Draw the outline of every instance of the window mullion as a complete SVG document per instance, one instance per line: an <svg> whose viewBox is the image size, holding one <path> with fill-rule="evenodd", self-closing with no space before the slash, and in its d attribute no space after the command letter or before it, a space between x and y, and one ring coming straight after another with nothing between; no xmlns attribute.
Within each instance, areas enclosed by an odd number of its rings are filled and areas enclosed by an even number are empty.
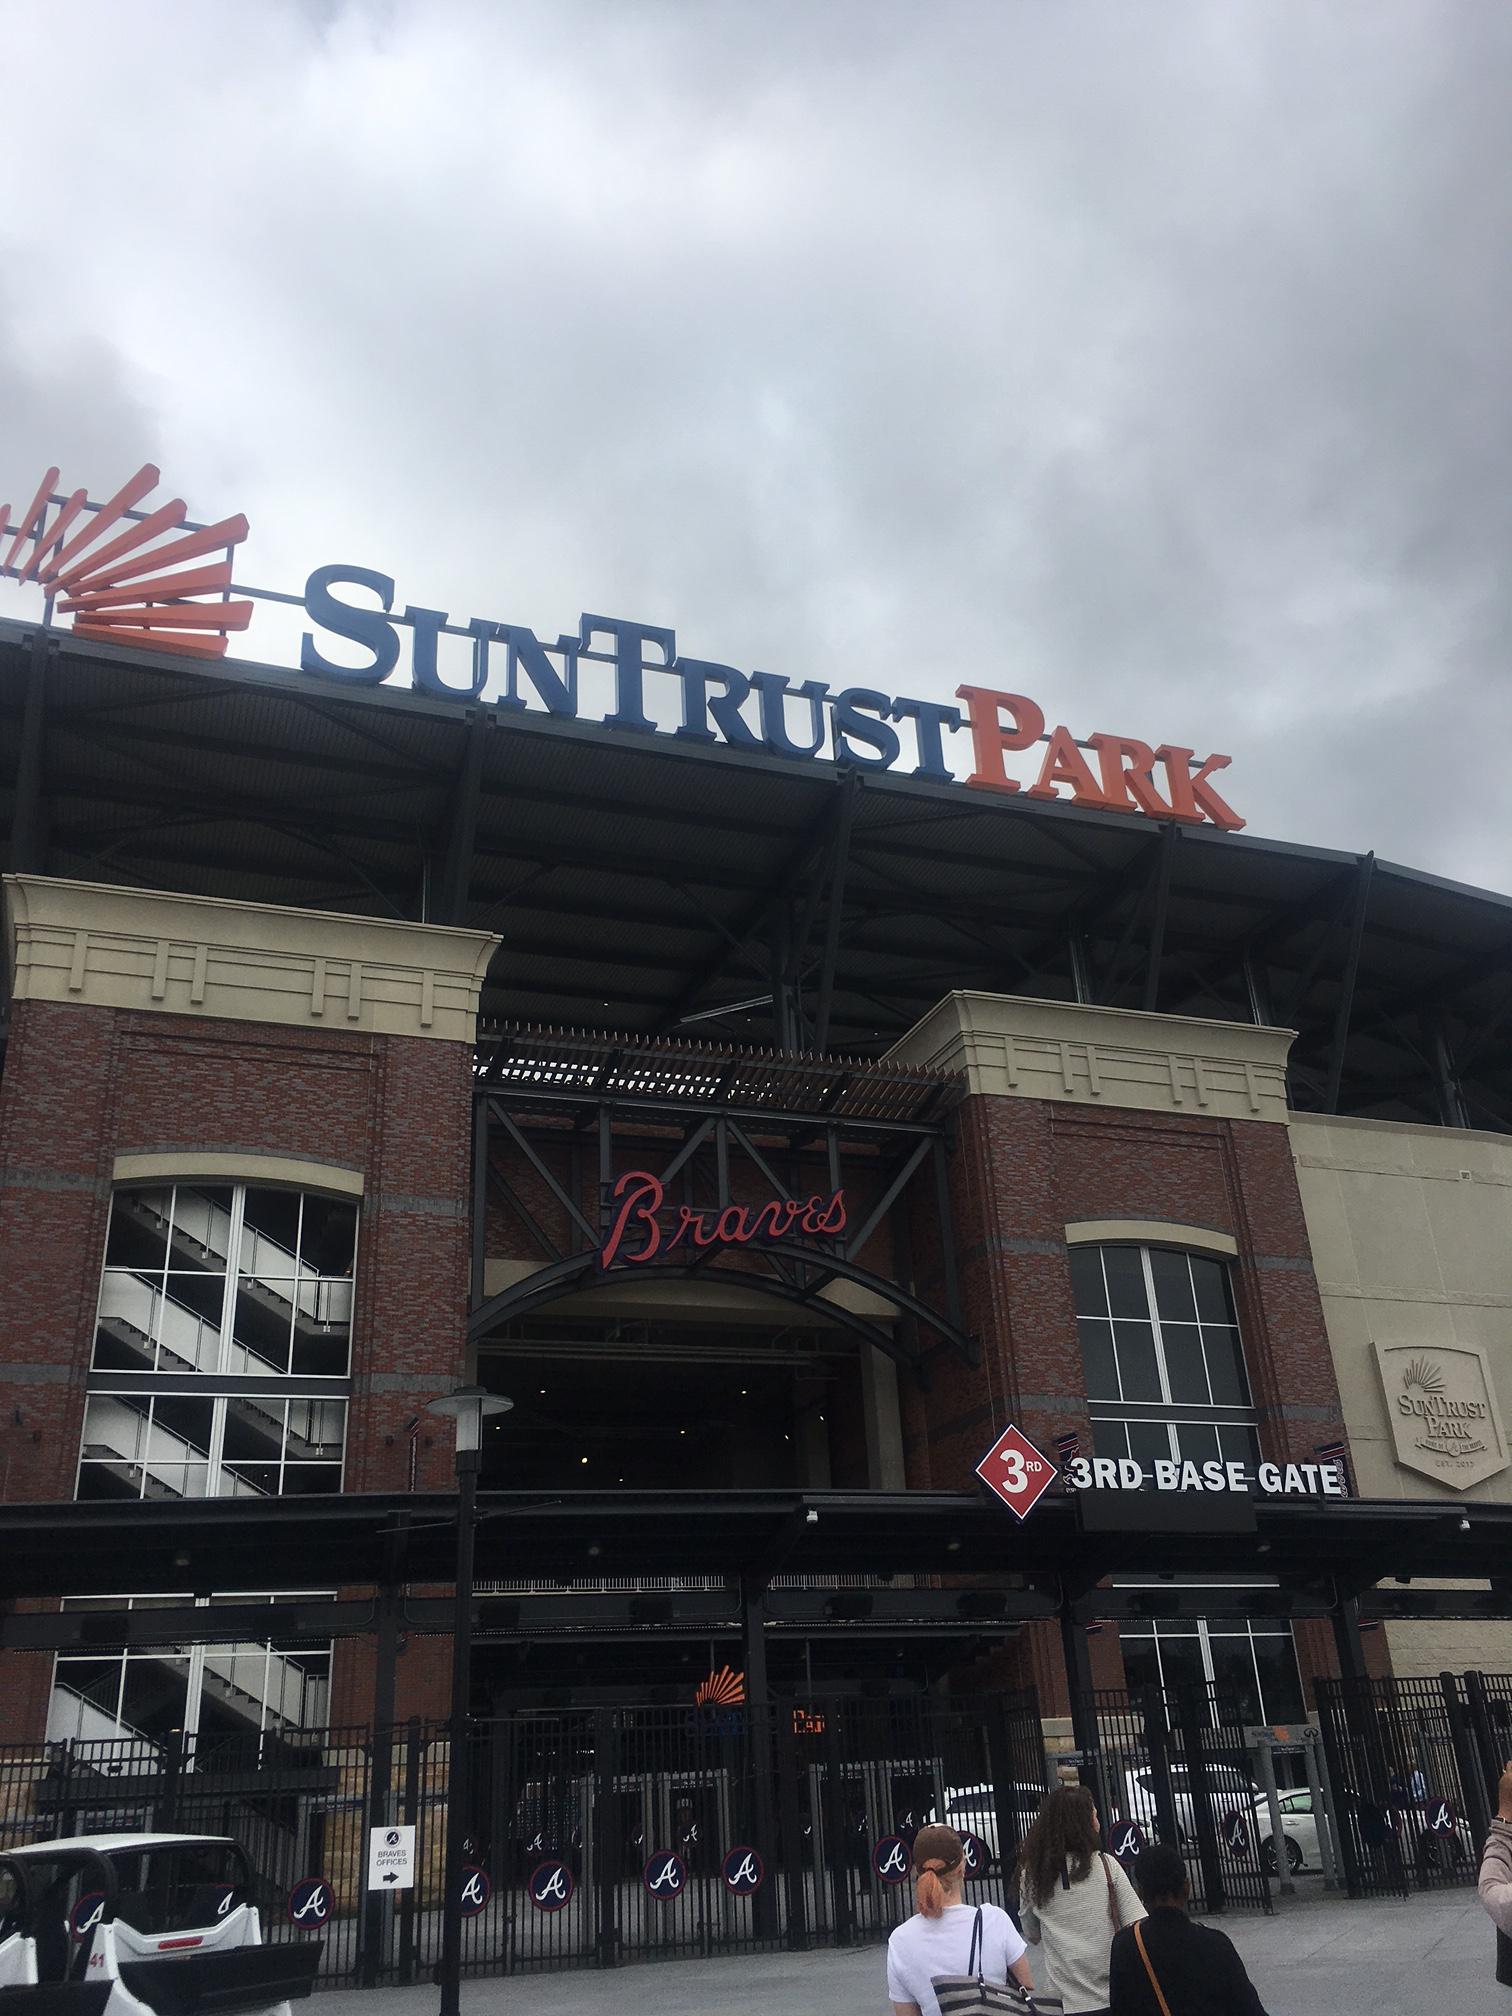
<svg viewBox="0 0 1512 2016"><path fill-rule="evenodd" d="M1161 1384L1163 1404L1171 1405L1171 1394L1162 1332L1154 1287L1150 1250L1142 1246L1139 1251L1155 1348L1157 1371Z"/></svg>
<svg viewBox="0 0 1512 2016"><path fill-rule="evenodd" d="M245 1216L246 1184L236 1184L232 1194L226 1268L217 1369L221 1374L230 1370L236 1306L236 1286L239 1274L239 1261Z"/></svg>

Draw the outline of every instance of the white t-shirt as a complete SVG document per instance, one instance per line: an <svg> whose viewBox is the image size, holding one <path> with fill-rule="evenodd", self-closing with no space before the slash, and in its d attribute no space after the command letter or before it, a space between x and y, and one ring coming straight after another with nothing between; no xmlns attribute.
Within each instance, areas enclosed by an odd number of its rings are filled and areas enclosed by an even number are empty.
<svg viewBox="0 0 1512 2016"><path fill-rule="evenodd" d="M891 2001L916 2003L924 2016L941 2016L931 1983L934 1976L966 1974L977 1906L959 1903L945 1908L938 1920L917 1913L893 1931L888 1942L887 1984ZM1007 1982L1011 1966L1026 1952L1025 1943L1007 1912L990 1903L982 1904L983 1933L980 1970L988 1981Z"/></svg>

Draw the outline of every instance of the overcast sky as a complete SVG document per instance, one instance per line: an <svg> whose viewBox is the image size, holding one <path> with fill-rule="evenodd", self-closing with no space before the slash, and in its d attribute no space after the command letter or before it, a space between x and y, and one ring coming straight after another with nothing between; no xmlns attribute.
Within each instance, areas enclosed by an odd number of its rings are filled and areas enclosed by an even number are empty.
<svg viewBox="0 0 1512 2016"><path fill-rule="evenodd" d="M246 578L297 589L313 565L350 560L395 574L402 600L559 631L586 608L675 626L684 652L741 666L941 698L967 679L1035 695L1051 720L1231 753L1223 789L1257 834L1361 850L1512 891L1512 7L1503 0L1260 0L1260 4L979 0L604 0L390 0L70 0L68 7L4 7L4 202L0 207L0 499L31 490L49 460L99 497L147 458L200 518L247 511Z"/></svg>

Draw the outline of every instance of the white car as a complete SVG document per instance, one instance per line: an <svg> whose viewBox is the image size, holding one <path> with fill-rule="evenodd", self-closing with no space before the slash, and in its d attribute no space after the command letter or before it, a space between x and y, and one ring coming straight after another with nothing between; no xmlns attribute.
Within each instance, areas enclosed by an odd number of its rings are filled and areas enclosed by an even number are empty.
<svg viewBox="0 0 1512 2016"><path fill-rule="evenodd" d="M1214 1812L1215 1827L1221 1825L1224 1815L1233 1809L1249 1814L1258 1794L1253 1782L1233 1766L1215 1762L1207 1765L1205 1774ZM1119 1818L1136 1820L1151 1840L1157 1838L1157 1806L1152 1768L1145 1766L1125 1771L1125 1804ZM1197 1839L1190 1774L1186 1766L1175 1762L1170 1767L1172 1802L1181 1843L1186 1845ZM1110 1824L1108 1816L1104 1816L1104 1827Z"/></svg>
<svg viewBox="0 0 1512 2016"><path fill-rule="evenodd" d="M290 2001L310 1995L322 1948L318 1939L263 1945L252 1872L242 1849L230 1838L165 1834L101 1834L14 1847L0 1854L0 2003L15 2016L197 2016L232 2011L288 2016Z"/></svg>
<svg viewBox="0 0 1512 2016"><path fill-rule="evenodd" d="M1287 1871L1292 1874L1321 1870L1322 1862L1312 1791L1308 1788L1279 1792L1278 1802L1284 1839ZM1273 1841L1269 1805L1262 1795L1254 1810L1254 1820L1264 1866L1273 1877L1281 1873Z"/></svg>
<svg viewBox="0 0 1512 2016"><path fill-rule="evenodd" d="M984 1783L946 1790L943 1822L962 1835L974 1835L982 1842L988 1853L990 1866L999 1860L999 1794L992 1785ZM1036 1817L1048 1795L1045 1786L1024 1782L1015 1782L1006 1788L1006 1800L1015 1818L1018 1837L1020 1841Z"/></svg>

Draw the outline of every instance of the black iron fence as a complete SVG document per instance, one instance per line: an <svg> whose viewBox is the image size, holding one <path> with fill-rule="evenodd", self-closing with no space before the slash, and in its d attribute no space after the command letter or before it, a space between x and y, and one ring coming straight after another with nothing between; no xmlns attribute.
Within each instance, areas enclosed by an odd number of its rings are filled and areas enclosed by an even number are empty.
<svg viewBox="0 0 1512 2016"><path fill-rule="evenodd" d="M1097 1690L1085 1704L1081 1721L1094 1743L1082 1756L1082 1777L1094 1789L1106 1838L1116 1848L1136 1849L1142 1840L1161 1840L1179 1848L1186 1862L1195 1908L1206 1912L1242 1907L1272 1910L1259 1791L1253 1775L1238 1704L1212 1686L1192 1685L1167 1689Z"/></svg>
<svg viewBox="0 0 1512 2016"><path fill-rule="evenodd" d="M1490 1815L1495 1811L1495 1784L1512 1747L1512 1675L1468 1674L1317 1682L1320 1724L1330 1779L1343 1872L1350 1896L1390 1894L1473 1883Z"/></svg>
<svg viewBox="0 0 1512 2016"><path fill-rule="evenodd" d="M882 1937L912 1909L908 1851L919 1825L941 1817L972 1836L972 1892L1008 1904L1013 1857L1044 1795L1044 1756L1037 1702L1027 1694L952 1703L929 1698L822 1699L751 1706L592 1708L520 1712L473 1725L455 1760L465 1776L469 1834L465 1867L452 1874L464 1907L463 1971L485 1976L652 1958L845 1944ZM430 1980L440 1956L445 1823L455 1758L445 1725L410 1724L222 1741L132 1738L9 1747L0 1752L0 1845L90 1832L153 1831L230 1834L244 1843L257 1870L266 1938L323 1936L322 1986ZM370 1833L413 1828L413 1884L388 1892L367 1882Z"/></svg>

